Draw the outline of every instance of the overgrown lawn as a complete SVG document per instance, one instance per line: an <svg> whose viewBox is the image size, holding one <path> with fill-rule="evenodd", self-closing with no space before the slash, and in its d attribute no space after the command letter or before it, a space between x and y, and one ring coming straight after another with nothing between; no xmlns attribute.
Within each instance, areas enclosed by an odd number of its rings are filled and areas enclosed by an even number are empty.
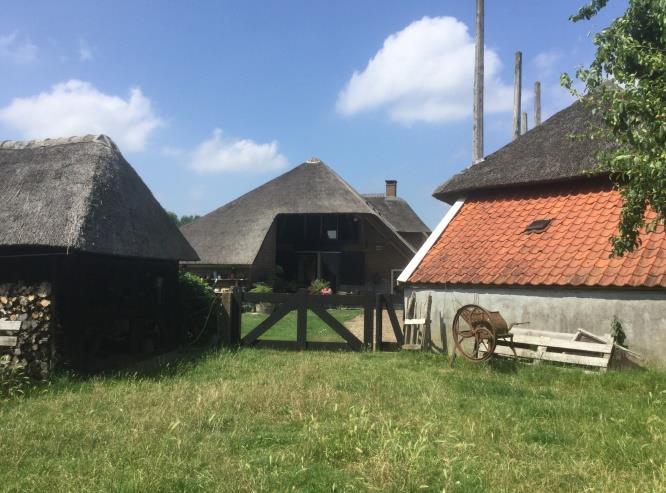
<svg viewBox="0 0 666 493"><path fill-rule="evenodd" d="M453 370L440 355L413 353L286 352L246 349L235 352L224 351L148 376L116 376L79 380L64 377L23 397L0 401L0 484L5 491L530 491L666 491L666 375L652 372L616 372L587 374L580 370L516 364L473 366L459 360Z"/></svg>

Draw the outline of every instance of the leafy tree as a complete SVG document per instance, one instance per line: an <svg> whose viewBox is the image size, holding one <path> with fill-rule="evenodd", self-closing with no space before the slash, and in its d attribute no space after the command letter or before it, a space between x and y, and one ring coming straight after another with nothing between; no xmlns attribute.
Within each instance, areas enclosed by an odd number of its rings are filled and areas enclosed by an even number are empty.
<svg viewBox="0 0 666 493"><path fill-rule="evenodd" d="M189 223L199 218L199 215L184 215L179 217L176 213L171 211L167 211L167 213L177 226L179 227Z"/></svg>
<svg viewBox="0 0 666 493"><path fill-rule="evenodd" d="M596 56L590 66L577 71L576 76L584 85L584 91L577 91L570 76L563 74L561 83L591 107L603 124L590 130L591 138L603 138L615 143L611 149L600 153L600 167L608 171L623 200L618 236L611 238L614 255L621 256L636 249L640 244L640 231L652 231L666 220L666 0L629 0L629 5L624 14L613 21L610 26L595 35ZM592 0L570 18L574 22L590 19L606 6L609 0Z"/></svg>
<svg viewBox="0 0 666 493"><path fill-rule="evenodd" d="M178 215L174 212L170 211L166 211L171 220L178 226L179 226L179 219Z"/></svg>
<svg viewBox="0 0 666 493"><path fill-rule="evenodd" d="M199 215L184 215L180 217L179 222L179 226L182 226L191 222L192 222L200 217Z"/></svg>

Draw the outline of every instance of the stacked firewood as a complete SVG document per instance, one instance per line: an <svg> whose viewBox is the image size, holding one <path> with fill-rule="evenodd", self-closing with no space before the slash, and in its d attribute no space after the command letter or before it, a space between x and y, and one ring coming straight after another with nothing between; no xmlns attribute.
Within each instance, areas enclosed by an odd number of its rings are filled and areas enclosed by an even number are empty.
<svg viewBox="0 0 666 493"><path fill-rule="evenodd" d="M13 327L11 331L0 332L0 339L5 342L0 347L0 366L9 366L24 369L28 375L38 378L46 377L53 365L52 308L51 287L49 283L34 284L10 283L0 285L0 327ZM3 321L21 322L12 324L2 324Z"/></svg>

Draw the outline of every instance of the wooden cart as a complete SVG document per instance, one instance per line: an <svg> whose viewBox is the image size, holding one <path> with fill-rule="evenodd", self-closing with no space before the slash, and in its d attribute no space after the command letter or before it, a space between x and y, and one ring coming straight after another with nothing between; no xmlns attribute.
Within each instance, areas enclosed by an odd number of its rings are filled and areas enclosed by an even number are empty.
<svg viewBox="0 0 666 493"><path fill-rule="evenodd" d="M456 350L467 359L476 362L481 362L490 359L493 355L499 339L507 341L509 346L514 353L513 344L513 335L510 330L515 324L509 326L498 311L490 311L478 305L470 304L462 307L456 312L452 327L453 338Z"/></svg>

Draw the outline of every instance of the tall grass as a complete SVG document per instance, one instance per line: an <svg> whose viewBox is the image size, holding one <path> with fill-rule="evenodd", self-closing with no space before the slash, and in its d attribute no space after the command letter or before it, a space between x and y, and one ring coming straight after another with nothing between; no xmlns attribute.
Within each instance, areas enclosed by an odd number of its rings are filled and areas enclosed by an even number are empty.
<svg viewBox="0 0 666 493"><path fill-rule="evenodd" d="M66 377L0 403L0 486L7 491L531 491L666 491L666 374L651 372L588 374L576 369L506 364L473 366L459 360L451 370L442 356L417 353L375 353L287 352L248 349L235 352L224 351L153 374L104 377L81 380Z"/></svg>

